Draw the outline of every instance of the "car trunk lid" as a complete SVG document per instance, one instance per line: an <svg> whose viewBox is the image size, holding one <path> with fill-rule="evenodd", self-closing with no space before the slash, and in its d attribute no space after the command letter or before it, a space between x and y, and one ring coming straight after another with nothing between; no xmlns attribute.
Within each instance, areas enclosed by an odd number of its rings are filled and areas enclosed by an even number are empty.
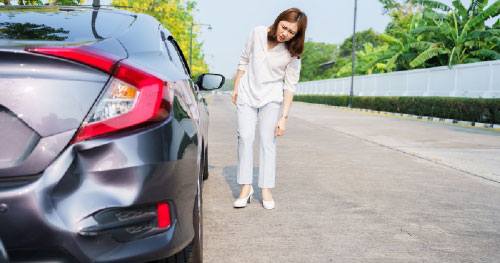
<svg viewBox="0 0 500 263"><path fill-rule="evenodd" d="M2 49L0 53L0 146L0 177L35 174L43 170L59 153L69 142L80 125L110 77L108 73L83 64L63 59L22 51L8 50Z"/></svg>

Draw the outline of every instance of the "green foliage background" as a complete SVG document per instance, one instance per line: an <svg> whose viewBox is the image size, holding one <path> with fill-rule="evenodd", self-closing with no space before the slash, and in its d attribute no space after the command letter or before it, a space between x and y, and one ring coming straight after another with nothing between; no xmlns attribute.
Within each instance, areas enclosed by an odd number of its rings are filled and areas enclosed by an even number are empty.
<svg viewBox="0 0 500 263"><path fill-rule="evenodd" d="M379 73L440 66L451 66L458 64L500 59L500 21L498 17L500 13L500 0L470 0L468 6L464 6L460 0L454 0L451 7L435 0L378 0L383 4L385 12L391 17L391 22L387 25L384 33L378 34L371 29L356 33L356 60L354 74L359 75ZM343 77L350 76L352 71L351 58L352 35L338 46L332 44L318 43L307 41L302 63L301 81ZM329 69L319 69L319 64L332 60L336 61L335 66ZM486 25L485 21L492 18L497 20L491 27Z"/></svg>
<svg viewBox="0 0 500 263"><path fill-rule="evenodd" d="M330 78L335 72L333 68L325 69L320 68L319 64L332 60L332 56L337 56L336 53L338 53L338 46L334 44L320 43L309 41L305 42L304 51L302 58L302 65L301 72L300 81L316 80Z"/></svg>

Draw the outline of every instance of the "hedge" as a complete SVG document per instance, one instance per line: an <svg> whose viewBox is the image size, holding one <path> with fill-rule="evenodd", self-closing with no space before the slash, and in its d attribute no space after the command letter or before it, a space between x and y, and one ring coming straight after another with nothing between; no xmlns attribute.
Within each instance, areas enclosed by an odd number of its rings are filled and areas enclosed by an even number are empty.
<svg viewBox="0 0 500 263"><path fill-rule="evenodd" d="M500 124L500 98L494 98L487 99L479 98L436 97L408 97L386 96L352 96L352 108L359 108L398 113L410 114L420 116L425 116L474 122ZM294 101L298 101L339 106L348 106L349 96L333 95L294 95Z"/></svg>

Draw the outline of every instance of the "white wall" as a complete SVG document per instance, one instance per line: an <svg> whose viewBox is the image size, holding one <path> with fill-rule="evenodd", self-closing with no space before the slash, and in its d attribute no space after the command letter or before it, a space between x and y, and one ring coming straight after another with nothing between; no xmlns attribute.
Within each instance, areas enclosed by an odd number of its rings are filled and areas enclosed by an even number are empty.
<svg viewBox="0 0 500 263"><path fill-rule="evenodd" d="M426 69L420 69L381 74L377 74L358 76L354 77L354 87L353 91L354 95L363 96L434 96L465 97L500 98L500 60L490 61L467 64L456 65L451 69L445 66ZM350 91L351 80L350 76L345 78L331 79L298 83L296 94L317 94L348 95Z"/></svg>

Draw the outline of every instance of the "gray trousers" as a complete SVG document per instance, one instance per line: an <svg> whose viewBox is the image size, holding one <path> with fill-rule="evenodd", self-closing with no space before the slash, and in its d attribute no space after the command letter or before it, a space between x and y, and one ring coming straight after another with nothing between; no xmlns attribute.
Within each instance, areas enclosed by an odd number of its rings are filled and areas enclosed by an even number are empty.
<svg viewBox="0 0 500 263"><path fill-rule="evenodd" d="M257 108L252 107L244 103L238 102L237 107L238 129L238 161L237 180L238 184L252 184L253 174L253 148L255 137L256 123L258 119L259 125L260 151L259 158L259 175L258 186L261 188L274 188L275 184L276 156L276 148L275 127L278 121L281 110L281 103L271 102L261 107Z"/></svg>

